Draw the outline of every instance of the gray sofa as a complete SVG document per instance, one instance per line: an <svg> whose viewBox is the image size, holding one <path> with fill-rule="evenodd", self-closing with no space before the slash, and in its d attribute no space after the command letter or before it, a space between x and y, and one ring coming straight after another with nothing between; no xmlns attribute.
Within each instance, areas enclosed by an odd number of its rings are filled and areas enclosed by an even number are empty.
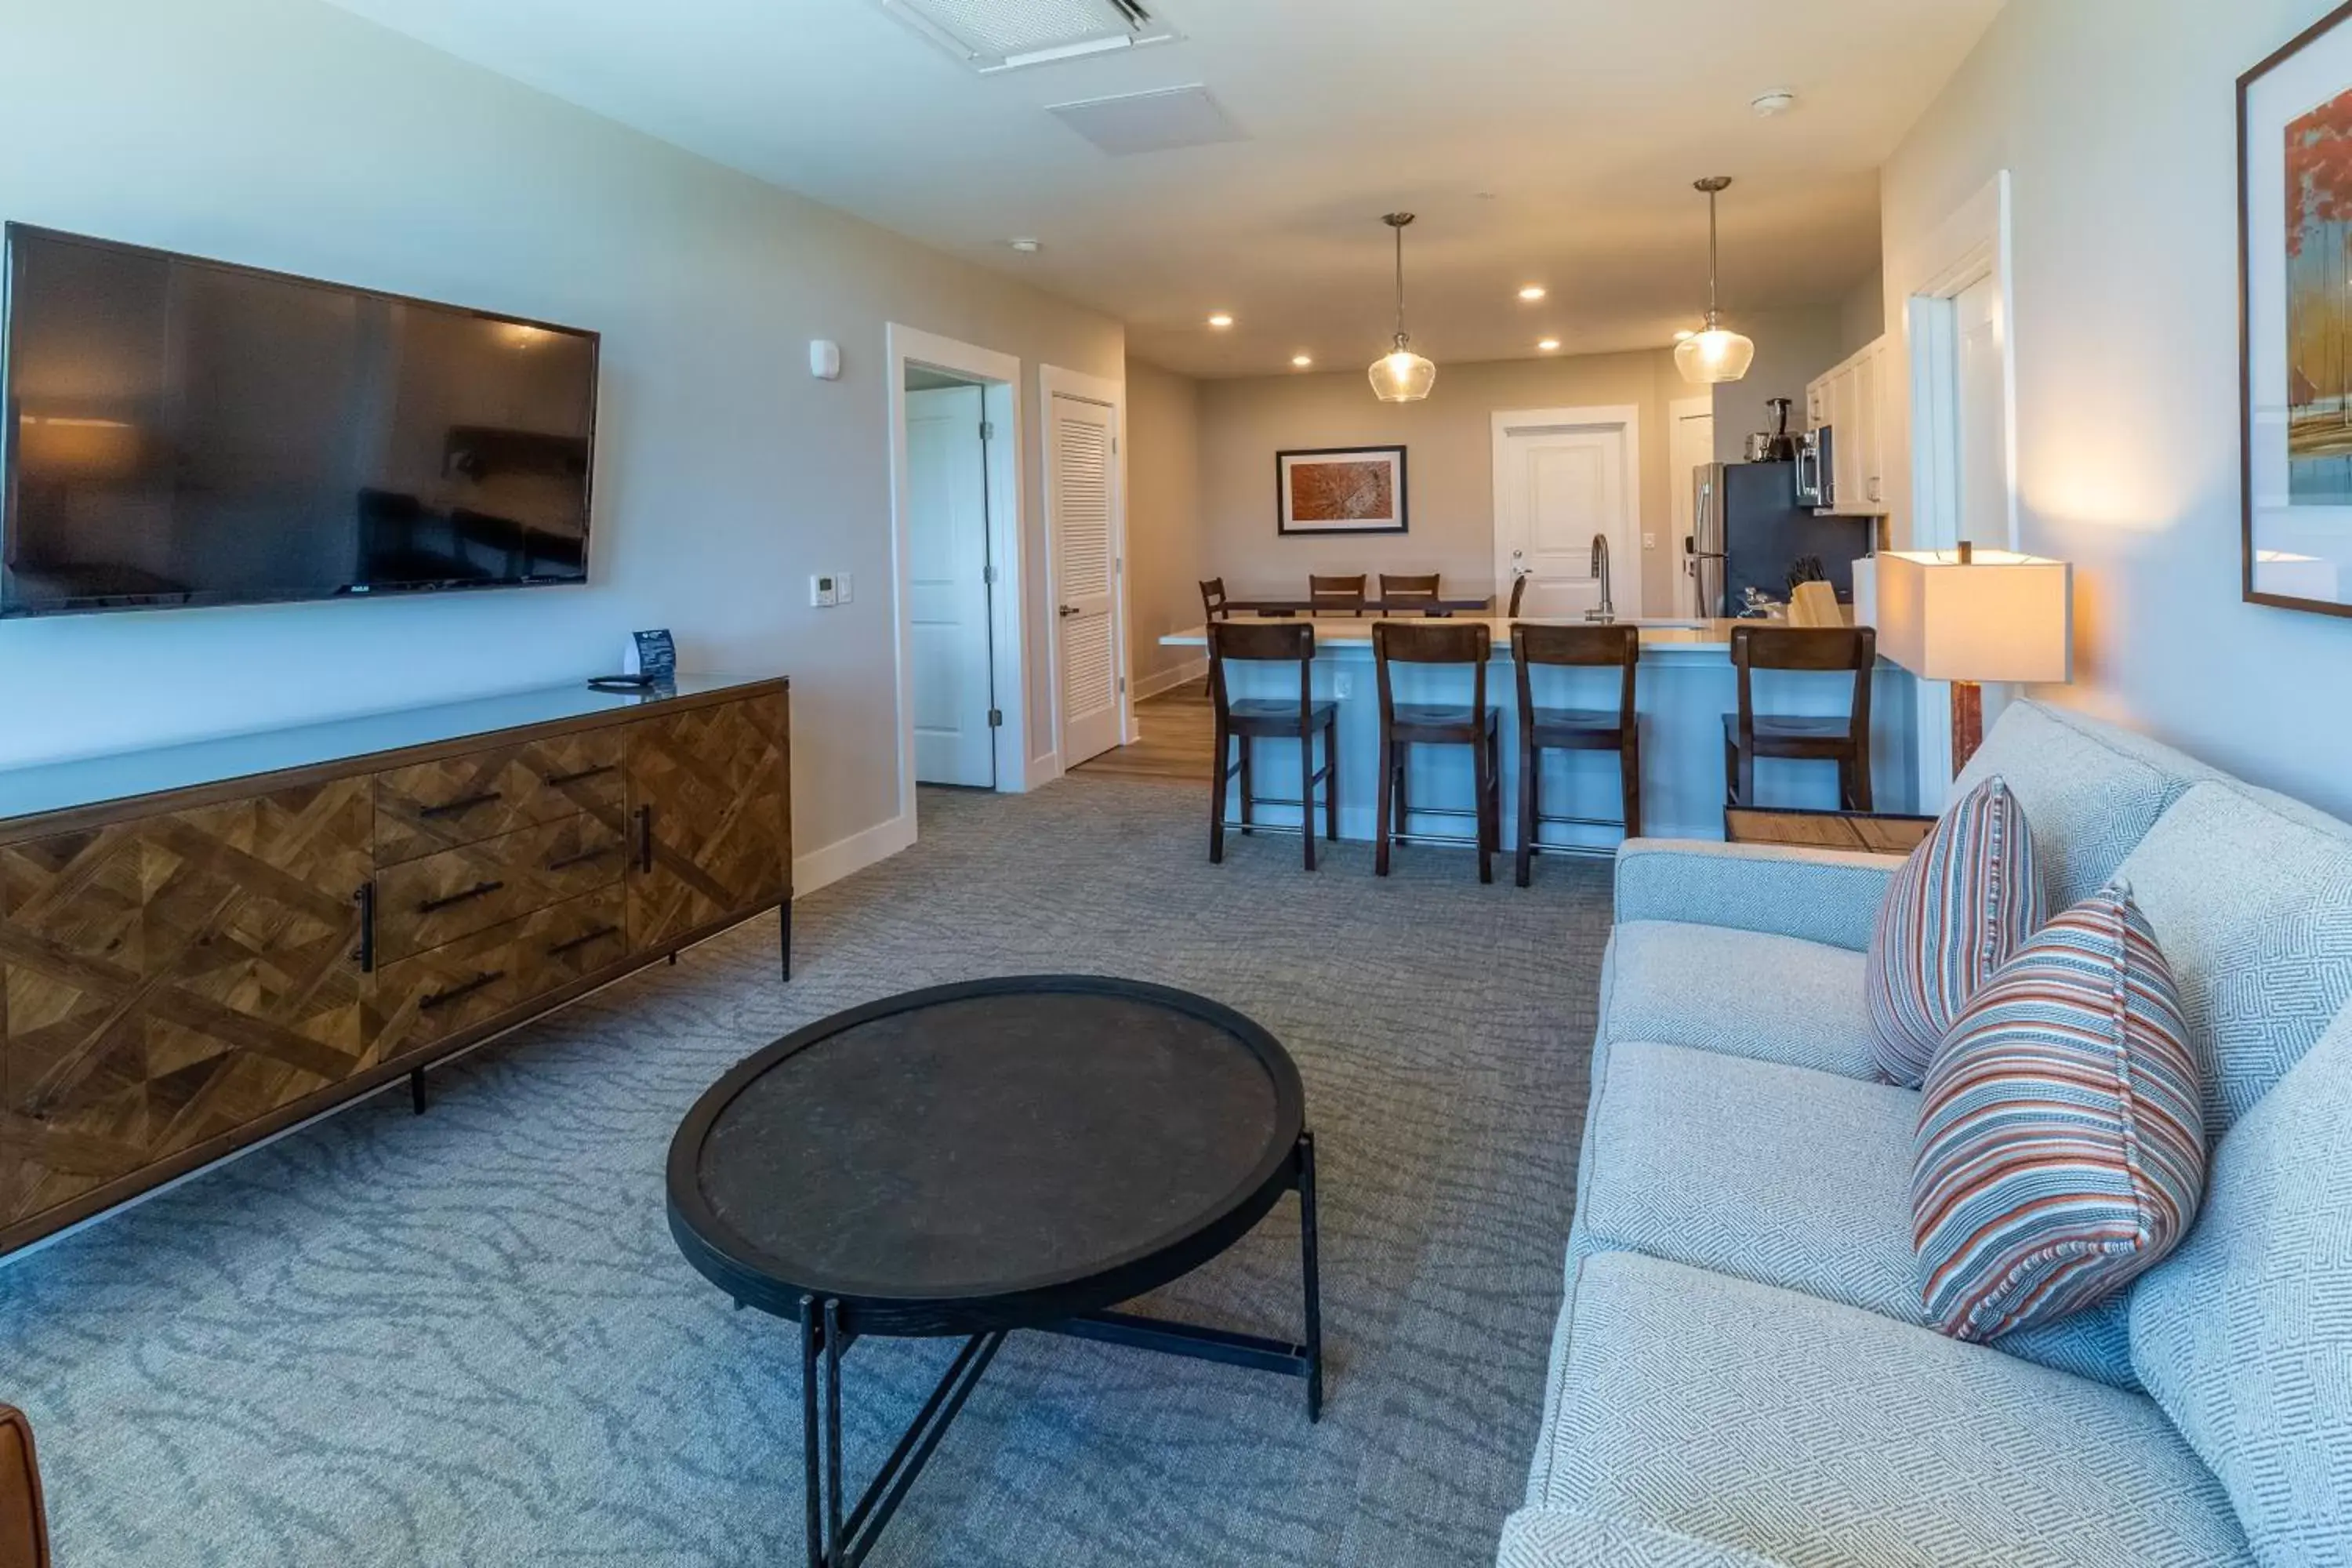
<svg viewBox="0 0 2352 1568"><path fill-rule="evenodd" d="M1960 785L2000 773L2024 805L2054 911L2123 874L2175 969L2205 1077L2213 1158L2200 1220L2181 1248L2105 1308L1983 1347L1924 1328L1913 1269L1908 1187L1918 1094L1871 1080L1863 954L1895 860L1857 855L1637 840L1622 850L1567 1278L1525 1508L1505 1526L1502 1568L1827 1568L2352 1564L2352 828L2130 733L2026 701L2007 709Z"/></svg>

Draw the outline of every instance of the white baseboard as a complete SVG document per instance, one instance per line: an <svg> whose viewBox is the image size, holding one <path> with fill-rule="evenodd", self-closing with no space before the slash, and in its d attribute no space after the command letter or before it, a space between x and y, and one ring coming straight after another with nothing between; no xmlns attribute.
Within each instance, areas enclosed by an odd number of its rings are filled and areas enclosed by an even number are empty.
<svg viewBox="0 0 2352 1568"><path fill-rule="evenodd" d="M1206 681L1208 666L1205 657L1148 676L1138 678L1131 684L1135 700L1139 701L1188 684Z"/></svg>
<svg viewBox="0 0 2352 1568"><path fill-rule="evenodd" d="M1057 750L1030 760L1024 789L1034 790L1061 778L1065 773Z"/></svg>
<svg viewBox="0 0 2352 1568"><path fill-rule="evenodd" d="M793 897L801 898L879 862L914 845L917 836L913 816L904 815L803 855L796 856L793 867Z"/></svg>

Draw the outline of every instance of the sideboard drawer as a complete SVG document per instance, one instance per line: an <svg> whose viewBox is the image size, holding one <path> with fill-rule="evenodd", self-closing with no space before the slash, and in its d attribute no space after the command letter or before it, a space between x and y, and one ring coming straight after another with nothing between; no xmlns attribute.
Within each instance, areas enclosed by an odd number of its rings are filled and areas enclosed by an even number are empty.
<svg viewBox="0 0 2352 1568"><path fill-rule="evenodd" d="M560 989L626 957L625 896L618 883L387 965L377 979L377 1050L387 1060L428 1046Z"/></svg>
<svg viewBox="0 0 2352 1568"><path fill-rule="evenodd" d="M377 895L377 940L380 961L390 963L619 881L626 866L623 835L617 824L585 815L576 816L392 867L380 873Z"/></svg>
<svg viewBox="0 0 2352 1568"><path fill-rule="evenodd" d="M619 825L625 805L626 739L624 729L618 726L532 742L376 774L376 858L380 866L403 862L582 812Z"/></svg>

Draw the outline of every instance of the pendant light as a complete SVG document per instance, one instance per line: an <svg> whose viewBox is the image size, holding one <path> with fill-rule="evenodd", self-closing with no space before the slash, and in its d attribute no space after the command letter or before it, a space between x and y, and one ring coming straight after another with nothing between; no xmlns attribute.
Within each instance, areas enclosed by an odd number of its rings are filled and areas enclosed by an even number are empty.
<svg viewBox="0 0 2352 1568"><path fill-rule="evenodd" d="M1738 382L1747 374L1755 356L1755 345L1749 338L1720 327L1717 303L1718 244L1717 220L1717 196L1732 183L1729 177L1717 176L1696 181L1695 188L1708 196L1710 234L1709 300L1705 330L1682 342L1675 349L1675 363L1685 381L1702 384Z"/></svg>
<svg viewBox="0 0 2352 1568"><path fill-rule="evenodd" d="M1396 325L1392 351L1369 367L1369 377L1377 397L1382 402L1403 403L1427 399L1433 384L1437 368L1431 361L1411 351L1409 336L1404 328L1402 237L1404 227L1414 221L1414 214L1401 212L1385 215L1383 221L1394 230L1396 240Z"/></svg>

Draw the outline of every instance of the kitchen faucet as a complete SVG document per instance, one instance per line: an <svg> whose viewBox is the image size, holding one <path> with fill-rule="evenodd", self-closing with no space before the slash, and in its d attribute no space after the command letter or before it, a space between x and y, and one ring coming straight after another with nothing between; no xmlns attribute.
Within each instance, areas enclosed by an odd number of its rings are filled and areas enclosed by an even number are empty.
<svg viewBox="0 0 2352 1568"><path fill-rule="evenodd" d="M1606 534L1597 533L1593 536L1591 561L1591 574L1601 584L1599 604L1585 613L1584 619L1591 622L1612 622L1614 618L1611 587L1611 571L1609 543Z"/></svg>

